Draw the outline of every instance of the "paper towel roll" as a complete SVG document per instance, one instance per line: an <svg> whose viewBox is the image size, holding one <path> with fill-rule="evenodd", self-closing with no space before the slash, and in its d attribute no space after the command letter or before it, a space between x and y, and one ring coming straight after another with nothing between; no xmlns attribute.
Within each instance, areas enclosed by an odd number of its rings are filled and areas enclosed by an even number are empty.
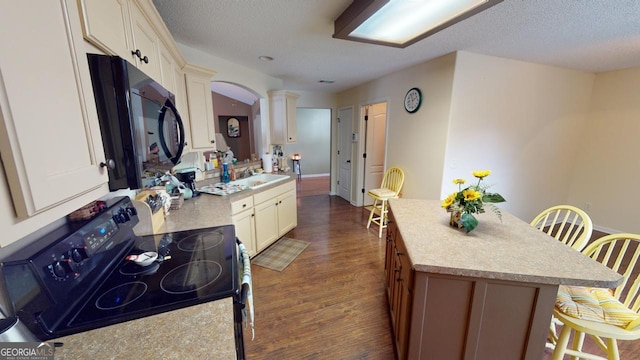
<svg viewBox="0 0 640 360"><path fill-rule="evenodd" d="M263 167L263 171L267 173L271 173L273 170L272 158L271 154L267 153L262 156Z"/></svg>

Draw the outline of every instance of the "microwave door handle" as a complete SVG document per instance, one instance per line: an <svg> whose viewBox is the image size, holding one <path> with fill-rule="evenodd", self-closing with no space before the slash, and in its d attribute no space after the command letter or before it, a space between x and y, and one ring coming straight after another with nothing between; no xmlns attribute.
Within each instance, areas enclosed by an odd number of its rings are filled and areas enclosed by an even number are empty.
<svg viewBox="0 0 640 360"><path fill-rule="evenodd" d="M173 164L177 164L181 156L184 149L185 137L184 124L183 126L182 120L177 110L173 104L170 99L166 99L165 103L160 112L158 120L159 133L160 143L161 147L167 158L171 160ZM166 138L164 132L164 123L167 109L170 109L173 113L175 117L179 137L179 141L178 148L175 154L171 153L168 147L166 142Z"/></svg>

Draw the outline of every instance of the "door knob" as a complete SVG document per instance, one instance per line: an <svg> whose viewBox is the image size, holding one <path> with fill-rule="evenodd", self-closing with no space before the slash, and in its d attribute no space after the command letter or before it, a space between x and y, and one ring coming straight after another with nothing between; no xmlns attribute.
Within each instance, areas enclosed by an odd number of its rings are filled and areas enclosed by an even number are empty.
<svg viewBox="0 0 640 360"><path fill-rule="evenodd" d="M112 159L106 159L106 161L100 163L100 167L102 168L106 167L110 170L111 170L115 169L116 165L114 160Z"/></svg>

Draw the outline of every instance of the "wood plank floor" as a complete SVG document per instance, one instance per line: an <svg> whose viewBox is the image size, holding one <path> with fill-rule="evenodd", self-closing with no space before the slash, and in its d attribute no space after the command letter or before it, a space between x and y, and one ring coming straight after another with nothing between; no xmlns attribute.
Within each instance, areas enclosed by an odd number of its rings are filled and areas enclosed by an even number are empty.
<svg viewBox="0 0 640 360"><path fill-rule="evenodd" d="M328 196L328 187L325 195L299 196L298 201L298 227L286 235L292 238L309 241L311 245L291 264L284 271L279 272L256 266L252 267L255 314L255 340L250 340L250 331L245 330L246 359L394 359L394 353L383 278L385 242L372 231L366 229L367 214L360 208L351 206L348 202L336 196Z"/></svg>
<svg viewBox="0 0 640 360"><path fill-rule="evenodd" d="M329 177L313 178L298 180L298 227L286 235L292 238L310 241L311 245L290 265L283 271L279 272L256 266L252 266L255 313L255 338L252 342L249 328L244 330L246 355L247 360L270 359L284 360L295 359L370 359L395 360L383 277L385 241L377 238L377 231L365 229L368 213L362 208L354 207L340 197L329 195ZM619 342L621 359L640 359L640 341ZM543 360L550 359L550 351L545 351Z"/></svg>

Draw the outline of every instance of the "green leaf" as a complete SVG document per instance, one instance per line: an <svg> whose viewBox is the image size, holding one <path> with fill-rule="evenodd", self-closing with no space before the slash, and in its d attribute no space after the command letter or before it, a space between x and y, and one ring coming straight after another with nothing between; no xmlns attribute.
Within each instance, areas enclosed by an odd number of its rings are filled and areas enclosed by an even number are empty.
<svg viewBox="0 0 640 360"><path fill-rule="evenodd" d="M471 214L467 213L463 213L460 220L466 231L468 233L477 227L478 223L478 220Z"/></svg>
<svg viewBox="0 0 640 360"><path fill-rule="evenodd" d="M506 202L506 201L500 194L494 193L485 193L482 199L483 202L492 203Z"/></svg>

